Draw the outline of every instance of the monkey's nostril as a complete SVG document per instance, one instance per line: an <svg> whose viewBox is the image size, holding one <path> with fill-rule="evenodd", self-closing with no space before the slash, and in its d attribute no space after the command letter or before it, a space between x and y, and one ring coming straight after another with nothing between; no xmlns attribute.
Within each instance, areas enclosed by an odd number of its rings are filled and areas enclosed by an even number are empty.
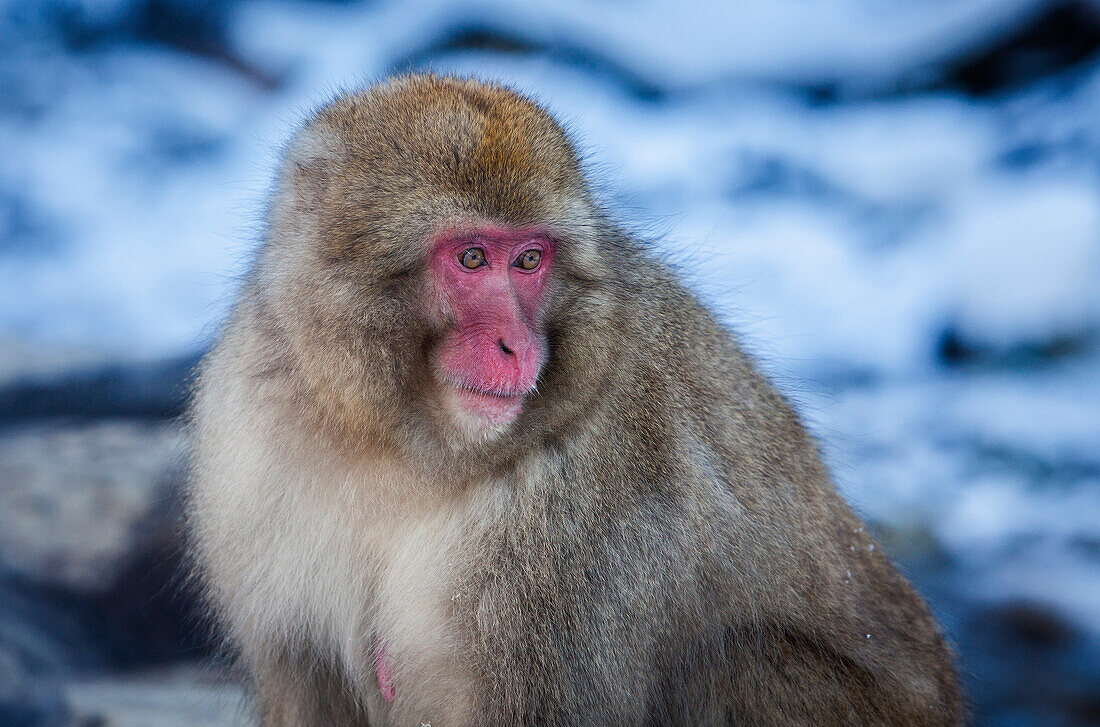
<svg viewBox="0 0 1100 727"><path fill-rule="evenodd" d="M507 355L514 355L514 351L508 347L503 339L498 339L498 344L501 350Z"/></svg>

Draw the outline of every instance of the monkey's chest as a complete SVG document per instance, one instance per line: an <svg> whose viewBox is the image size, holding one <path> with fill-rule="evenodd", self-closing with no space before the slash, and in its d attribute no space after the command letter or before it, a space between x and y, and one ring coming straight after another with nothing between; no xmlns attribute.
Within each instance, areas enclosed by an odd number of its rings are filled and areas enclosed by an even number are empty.
<svg viewBox="0 0 1100 727"><path fill-rule="evenodd" d="M366 614L370 636L365 646L363 677L367 684L371 724L431 724L435 726L465 723L471 703L472 674L461 626L458 587L461 564L468 559L466 521L448 514L428 516L408 523L374 546L378 567Z"/></svg>
<svg viewBox="0 0 1100 727"><path fill-rule="evenodd" d="M301 560L286 569L297 573L306 587L284 592L289 613L304 615L322 652L335 645L349 689L368 710L371 725L468 724L473 701L474 677L464 614L469 610L461 592L477 556L474 551L486 528L498 521L505 494L489 485L452 498L409 498L389 503L384 496L361 502L349 494L345 500L315 501L283 522L309 523L309 528L283 535L282 543L297 543L283 555ZM310 553L329 553L329 558L306 557ZM315 543L317 547L301 548L302 541Z"/></svg>

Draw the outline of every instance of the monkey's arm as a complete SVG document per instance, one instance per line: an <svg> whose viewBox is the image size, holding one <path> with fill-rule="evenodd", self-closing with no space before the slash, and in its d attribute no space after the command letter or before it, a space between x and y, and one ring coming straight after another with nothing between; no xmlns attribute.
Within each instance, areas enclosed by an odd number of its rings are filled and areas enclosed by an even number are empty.
<svg viewBox="0 0 1100 727"><path fill-rule="evenodd" d="M721 572L715 603L723 613L721 658L729 661L726 705L750 723L775 724L959 725L963 720L963 707L950 652L924 602L896 570L836 490L815 443L795 411L705 310L678 296L670 301L665 317L688 316L699 334L684 345L668 348L665 371L704 370L708 375L664 379L664 387L683 389L677 400L705 402L711 407L705 420L692 411L679 411L668 431L680 430L680 440L692 442L693 461L681 466L680 490L704 488L697 500L709 503L711 522L719 523L718 546L704 553L701 572Z"/></svg>
<svg viewBox="0 0 1100 727"><path fill-rule="evenodd" d="M945 695L898 680L881 665L879 672L839 654L827 643L802 634L772 631L765 637L743 631L735 637L741 642L741 652L731 660L729 691L723 702L730 722L781 726L806 725L873 725L940 726L960 724L958 706L944 703ZM749 648L744 645L755 640L756 644Z"/></svg>
<svg viewBox="0 0 1100 727"><path fill-rule="evenodd" d="M892 565L826 479L812 486L777 492L777 498L758 501L763 507L738 513L740 517L756 521L745 527L732 526L731 551L746 555L732 557L731 583L738 572L754 571L750 606L735 595L731 600L741 603L727 614L724 653L729 662L726 702L732 715L766 717L764 724L909 725L945 726L962 724L964 711L949 650L924 603Z"/></svg>
<svg viewBox="0 0 1100 727"><path fill-rule="evenodd" d="M921 599L896 571L837 492L813 442L796 414L713 317L678 286L657 281L647 287L650 313L629 319L628 340L646 351L628 355L633 366L621 368L612 406L594 416L593 440L576 442L577 457L564 478L579 494L601 491L607 518L630 521L629 531L642 533L623 566L638 573L625 579L656 583L655 618L674 620L660 639L661 680L654 713L676 715L668 723L780 725L956 725L962 722L962 705L948 648ZM656 543L661 545L663 564L645 563ZM604 548L610 554L627 548L613 543ZM595 551L594 562L608 558Z"/></svg>

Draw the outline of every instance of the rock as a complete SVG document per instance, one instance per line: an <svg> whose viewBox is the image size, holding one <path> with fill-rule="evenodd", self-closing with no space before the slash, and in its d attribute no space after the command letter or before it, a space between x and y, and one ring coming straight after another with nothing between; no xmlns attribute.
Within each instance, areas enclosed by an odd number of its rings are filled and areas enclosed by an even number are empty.
<svg viewBox="0 0 1100 727"><path fill-rule="evenodd" d="M88 347L39 344L6 336L0 336L0 389L5 389L14 383L27 380L45 380L62 377L72 371L92 369L102 367L106 362L106 354Z"/></svg>
<svg viewBox="0 0 1100 727"><path fill-rule="evenodd" d="M0 347L0 424L8 425L56 417L91 419L126 417L153 419L168 419L182 413L186 396L188 379L199 358L198 354L145 362L107 362L76 353L62 353L56 362L49 356L24 356L12 346Z"/></svg>
<svg viewBox="0 0 1100 727"><path fill-rule="evenodd" d="M87 595L103 595L115 588L123 574L137 562L175 536L176 525L172 487L184 453L184 442L180 427L170 424L105 421L83 425L52 426L42 425L0 432L0 565L10 573L32 583Z"/></svg>
<svg viewBox="0 0 1100 727"><path fill-rule="evenodd" d="M207 630L196 613L194 592L184 587L179 491L185 447L180 424L116 420L77 424L54 420L31 426L0 429L0 616L19 617L8 630L6 618L0 617L0 648L13 645L23 652L39 654L47 673L106 667L130 669L205 653Z"/></svg>
<svg viewBox="0 0 1100 727"><path fill-rule="evenodd" d="M76 631L73 622L62 613L0 578L0 725L15 727L51 727L70 724L67 710L59 688L63 664L79 664L82 656L80 648L74 645Z"/></svg>
<svg viewBox="0 0 1100 727"><path fill-rule="evenodd" d="M12 653L0 646L0 723L8 727L59 727L70 724L70 717L57 682L32 676Z"/></svg>
<svg viewBox="0 0 1100 727"><path fill-rule="evenodd" d="M959 88L974 95L989 95L1014 91L1027 84L1071 70L1093 58L1100 48L1100 15L1095 4L1086 0L1067 0L1043 4L1025 20L976 52L955 59L947 64L944 82L948 88Z"/></svg>
<svg viewBox="0 0 1100 727"><path fill-rule="evenodd" d="M185 664L170 668L153 670L125 676L106 677L70 682L64 690L76 724L92 724L104 727L190 727L194 725L209 727L242 727L253 724L244 705L244 692L239 686L214 674L206 667Z"/></svg>
<svg viewBox="0 0 1100 727"><path fill-rule="evenodd" d="M969 692L976 706L975 723L995 725L1095 725L1100 708L1100 664L1097 660L1098 638L1060 612L1041 602L1016 599L986 604L975 604L958 634L965 672L970 671ZM974 676L976 665L981 667L980 678Z"/></svg>

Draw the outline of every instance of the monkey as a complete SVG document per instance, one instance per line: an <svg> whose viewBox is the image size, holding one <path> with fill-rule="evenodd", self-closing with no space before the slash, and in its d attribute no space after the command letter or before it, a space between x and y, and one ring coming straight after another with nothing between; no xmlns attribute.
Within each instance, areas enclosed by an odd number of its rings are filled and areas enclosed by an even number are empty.
<svg viewBox="0 0 1100 727"><path fill-rule="evenodd" d="M198 367L189 418L194 447L185 513L196 574L211 612L251 681L259 722L266 727L321 725L960 725L966 717L952 654L923 601L889 561L836 490L813 438L729 329L685 284L676 262L618 222L600 200L570 136L542 105L502 85L469 78L412 73L339 95L306 119L285 149L271 194L259 249L215 344Z"/></svg>

